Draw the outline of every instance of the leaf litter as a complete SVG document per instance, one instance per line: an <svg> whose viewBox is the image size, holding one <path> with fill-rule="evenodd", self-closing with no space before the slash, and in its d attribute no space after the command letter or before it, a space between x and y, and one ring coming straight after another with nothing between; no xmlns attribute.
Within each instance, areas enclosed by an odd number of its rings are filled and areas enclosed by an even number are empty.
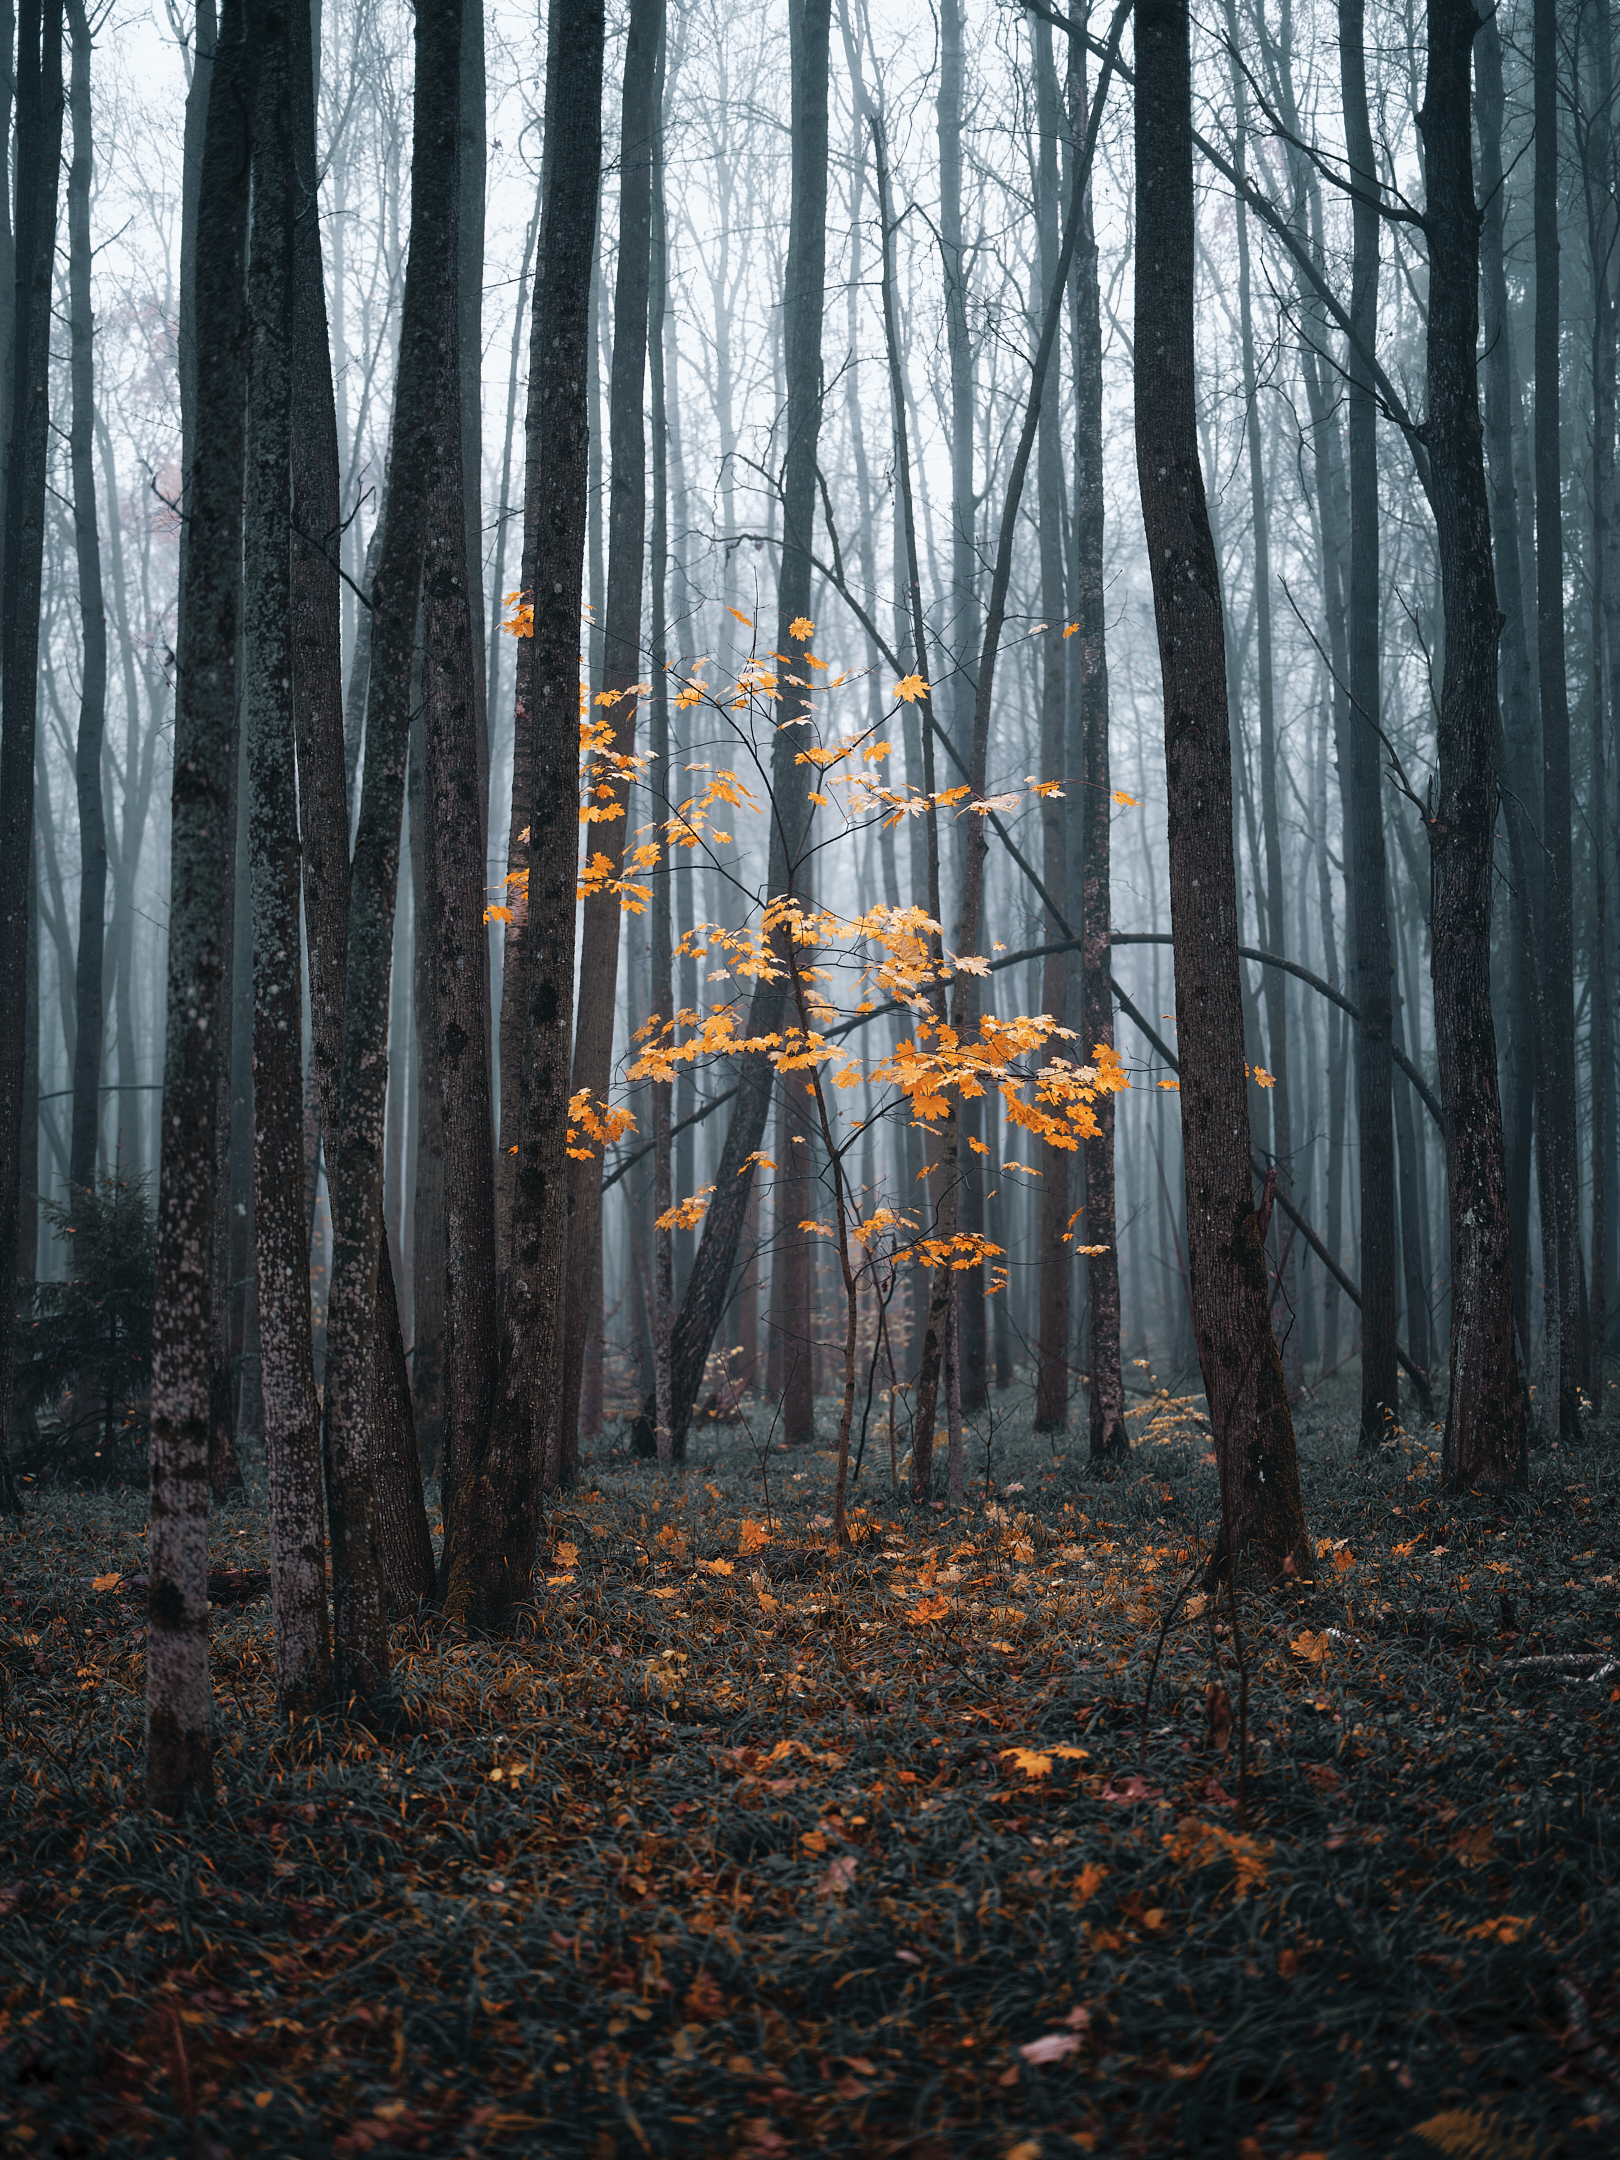
<svg viewBox="0 0 1620 2160"><path fill-rule="evenodd" d="M704 1478L600 1459L552 1514L536 1606L512 1640L471 1640L427 1613L397 1622L398 1711L386 1728L324 1718L288 1735L274 1721L259 1495L214 1517L217 1800L210 1816L171 1826L139 1807L144 1507L138 1494L42 1490L0 1548L0 2132L15 2153L373 2153L1040 2155L1608 2152L1620 2136L1620 1947L1614 1857L1616 1477L1604 1442L1540 1455L1521 1503L1445 1497L1427 1438L1357 1461L1351 1425L1321 1410L1300 1443L1320 1580L1243 1602L1248 1688L1247 1818L1238 1820L1239 1676L1224 1614L1194 1595L1167 1636L1143 1725L1158 1624L1205 1558L1219 1511L1204 1436L1166 1391L1122 1476L1106 1481L1003 1421L976 1497L960 1511L913 1509L867 1477L846 1555L816 1530L832 1467L820 1454L760 1459L729 1431L704 1436Z"/></svg>

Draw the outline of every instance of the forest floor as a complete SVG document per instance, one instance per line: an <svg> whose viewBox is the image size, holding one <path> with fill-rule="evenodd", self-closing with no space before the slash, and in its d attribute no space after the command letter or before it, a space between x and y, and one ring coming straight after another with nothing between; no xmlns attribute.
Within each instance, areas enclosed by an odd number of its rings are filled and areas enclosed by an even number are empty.
<svg viewBox="0 0 1620 2160"><path fill-rule="evenodd" d="M139 1808L144 1497L36 1488L29 1518L0 1530L0 2136L7 2154L328 2155L990 2154L1474 2155L1474 2160L1620 2150L1620 1666L1613 1666L1620 1550L1620 1418L1534 1460L1530 1492L1509 1504L1443 1496L1432 1429L1358 1460L1353 1369L1306 1407L1300 1449L1320 1583L1240 1602L1250 1762L1240 1769L1242 1680L1228 1617L1182 1604L1143 1707L1160 1627L1219 1519L1212 1452L1192 1399L1140 1403L1130 1465L1108 1478L1008 1416L970 1450L967 1504L918 1510L890 1495L886 1436L856 1489L858 1545L841 1557L827 1543L832 1457L712 1427L679 1478L604 1452L547 1524L543 1599L514 1641L470 1641L429 1615L396 1627L398 1718L386 1731L329 1720L286 1735L272 1715L262 1482L214 1519L218 1798L211 1815L174 1828Z"/></svg>

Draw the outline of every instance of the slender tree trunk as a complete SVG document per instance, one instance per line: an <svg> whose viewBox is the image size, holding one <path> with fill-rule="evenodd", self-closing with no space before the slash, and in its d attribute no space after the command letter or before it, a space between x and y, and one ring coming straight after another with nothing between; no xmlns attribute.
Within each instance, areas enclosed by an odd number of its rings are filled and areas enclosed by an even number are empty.
<svg viewBox="0 0 1620 2160"><path fill-rule="evenodd" d="M431 942L426 1023L435 1036L423 1070L432 1077L441 1157L442 1227L430 1303L443 1318L442 1484L449 1521L469 1466L485 1443L493 1407L496 1358L496 1289L488 950L483 930L486 780L478 751L478 641L466 523L455 514L465 501L459 333L464 316L453 288L445 302L435 487L429 510L423 597L428 924ZM474 274L462 251L461 274Z"/></svg>
<svg viewBox="0 0 1620 2160"><path fill-rule="evenodd" d="M1043 630L1039 761L1042 780L1064 780L1068 700L1062 529L1065 516L1061 430L1060 368L1050 371L1042 402L1036 449L1037 514ZM1043 1153L1039 1209L1039 1304L1035 1430L1062 1431L1068 1419L1073 1261L1070 1154L1050 1146ZM1050 27L1044 19L1031 17L1037 114L1036 201L1038 268L1030 313L1037 321L1057 274L1059 213L1056 144L1059 109ZM1042 879L1060 915L1069 915L1067 801L1062 794L1042 798ZM1045 961L1041 1007L1060 1027L1068 1024L1069 955L1054 951ZM1065 934L1050 909L1045 918L1045 940L1055 942ZM1059 1036L1048 1046L1048 1059L1066 1059L1071 1045Z"/></svg>
<svg viewBox="0 0 1620 2160"><path fill-rule="evenodd" d="M1239 309L1253 536L1257 674L1256 691L1264 869L1256 862L1257 901L1270 951L1286 953L1286 942L1271 613L1270 511L1261 432L1251 293L1250 254L1247 207L1240 198L1237 207ZM1293 1121L1286 979L1280 970L1265 970L1262 985L1266 1014L1267 1057L1274 1083L1269 1092L1272 1166L1276 1169L1278 1193L1285 1202L1294 1199ZM1282 1208L1277 1213L1280 1351L1290 1402L1298 1402L1303 1390L1303 1354L1297 1246ZM1243 173L1248 128L1247 83L1234 60L1234 92L1237 109L1236 164ZM1229 0L1227 15L1234 51L1237 40L1236 10Z"/></svg>
<svg viewBox="0 0 1620 2160"><path fill-rule="evenodd" d="M1194 258L1189 21L1185 0L1139 0L1136 16L1137 310L1135 332L1136 443L1164 682L1170 865L1191 1287L1200 1361L1221 1463L1225 1548L1229 1564L1246 1555L1269 1580L1291 1565L1300 1577L1313 1573L1286 1389L1271 1324L1264 1250L1253 1200L1231 833L1231 764L1219 581L1198 455L1193 348Z"/></svg>
<svg viewBox="0 0 1620 2160"><path fill-rule="evenodd" d="M602 821L587 826L589 862L602 858L602 879L584 903L572 1083L595 1103L605 1101L610 1086L622 905L610 882L622 874L629 782L625 762L634 752L638 695L633 687L645 677L641 637L647 482L644 412L652 187L653 96L663 0L632 0L625 53L621 132L621 180L610 402L611 453L607 589L601 698L613 717L611 746L593 763L589 787ZM578 1411L589 1311L589 1285L602 1226L600 1153L569 1160L569 1293L565 1304L561 1475L572 1484L578 1461Z"/></svg>
<svg viewBox="0 0 1620 2160"><path fill-rule="evenodd" d="M1614 567L1616 472L1616 313L1613 281L1620 276L1620 216L1610 184L1614 142L1612 107L1614 91L1611 8L1600 0L1595 7L1596 82L1589 142L1591 258L1594 299L1593 352L1595 470L1593 528L1593 686L1589 828L1592 838L1594 899L1590 959L1592 1106L1592 1259L1590 1348L1585 1390L1596 1406L1605 1402L1604 1356L1609 1300L1610 1187L1614 1177L1613 1130L1615 1091L1612 990L1609 955L1609 889L1612 840L1608 748L1620 680L1620 582Z"/></svg>
<svg viewBox="0 0 1620 2160"><path fill-rule="evenodd" d="M219 1154L217 1114L227 1015L220 1003L228 972L218 898L233 877L230 760L235 738L240 611L246 333L243 280L249 157L243 17L237 0L225 0L214 61L202 158L196 256L197 424L187 490L188 528L175 709L166 1026L151 1423L146 1715L148 1800L174 1813L212 1790L206 1589L212 1296ZM19 616L8 611L8 682Z"/></svg>
<svg viewBox="0 0 1620 2160"><path fill-rule="evenodd" d="M566 1270L566 1157L578 859L579 639L589 468L589 305L600 180L604 12L599 0L553 10L546 97L547 124L541 231L533 301L526 464L523 588L533 599L532 635L519 644L514 788L526 787L526 816L514 798L513 829L526 831L526 913L516 971L509 945L503 998L521 1000L509 1036L503 1011L502 1054L512 1041L519 1092L504 1147L514 1147L509 1256L494 1407L486 1434L468 1461L443 1562L446 1611L463 1622L496 1625L527 1592L537 1539L547 1436L560 1387L561 1322Z"/></svg>
<svg viewBox="0 0 1620 2160"><path fill-rule="evenodd" d="M245 662L249 776L248 829L253 895L255 1223L261 1320L261 1364L270 1511L274 1662L278 1701L285 1716L305 1715L328 1700L331 1681L331 1644L326 1592L319 1405L314 1374L303 1165L299 852L295 791L291 624L291 438L296 176L291 39L308 28L296 9L264 12L259 27L253 120L252 221L248 294L251 348L245 503Z"/></svg>
<svg viewBox="0 0 1620 2160"><path fill-rule="evenodd" d="M14 320L15 358L6 477L3 577L0 599L5 638L0 663L0 1284L5 1286L0 1333L0 1506L20 1513L9 1450L15 1349L12 1322L19 1242L28 959L30 862L32 857L39 638L49 421L49 338L63 108L61 0L25 0L19 12L15 156L17 221Z"/></svg>
<svg viewBox="0 0 1620 2160"><path fill-rule="evenodd" d="M443 1451L445 1391L445 1165L439 1048L442 1025L436 994L436 965L444 933L430 859L430 817L425 697L413 710L407 786L407 815L414 915L413 972L417 1074L412 1225L412 1334L410 1361L413 1419L423 1476L441 1476L444 1505L454 1505ZM435 520L449 508L441 484L435 496Z"/></svg>
<svg viewBox="0 0 1620 2160"><path fill-rule="evenodd" d="M1394 1111L1398 1156L1401 1255L1406 1307L1406 1344L1414 1365L1427 1376L1431 1366L1427 1280L1422 1258L1422 1204L1420 1194L1421 1170L1410 1083L1402 1076L1394 1084ZM1391 1001L1391 1050L1404 1051L1402 1012L1398 996ZM1419 1389L1420 1400L1429 1394L1426 1386Z"/></svg>
<svg viewBox="0 0 1620 2160"><path fill-rule="evenodd" d="M71 1207L94 1185L97 1166L103 1026L103 985L107 854L101 771L107 683L107 644L94 466L94 358L90 282L91 266L90 195L93 173L91 93L91 32L83 0L67 0L72 51L71 87L72 155L68 178L71 419L70 456L82 645L80 709L75 765L80 851L79 921L75 976L75 1037L69 1179Z"/></svg>
<svg viewBox="0 0 1620 2160"><path fill-rule="evenodd" d="M1080 901L1083 974L1078 1053L1084 1062L1114 1044L1114 1010L1110 979L1112 798L1107 633L1102 349L1098 250L1088 186L1076 259L1076 452L1077 662L1084 753L1081 771L1069 783L1081 787L1082 873ZM1097 1134L1084 1142L1084 1208L1079 1241L1089 1247L1090 1336L1089 1451L1094 1461L1128 1453L1121 1356L1121 1303L1115 1191L1115 1097L1105 1092L1092 1105ZM1083 137L1088 111L1084 45L1070 41L1071 131L1077 144Z"/></svg>
<svg viewBox="0 0 1620 2160"><path fill-rule="evenodd" d="M417 10L411 225L396 377L389 487L372 597L372 645L366 707L364 784L351 873L338 1123L330 1164L334 1241L327 1337L324 1444L332 1539L337 1682L340 1697L380 1697L389 1685L386 1584L377 1482L379 1452L371 1403L382 1235L382 1157L386 1034L414 646L437 434L444 295L452 287L461 0L421 0Z"/></svg>
<svg viewBox="0 0 1620 2160"><path fill-rule="evenodd" d="M1362 1358L1361 1447L1379 1447L1391 1437L1399 1419L1396 1313L1395 1162L1390 1045L1392 997L1378 727L1381 723L1379 512L1375 393L1369 374L1352 353L1348 397L1351 507L1348 762L1344 806L1355 950L1355 1002L1360 1012L1356 1066L1361 1208ZM1353 207L1352 326L1363 349L1372 351L1377 334L1380 222L1376 201L1379 184L1367 107L1362 0L1339 0L1339 52L1349 165L1359 191Z"/></svg>
<svg viewBox="0 0 1620 2160"><path fill-rule="evenodd" d="M1536 260L1534 433L1537 571L1537 633L1542 731L1542 840L1546 855L1540 979L1546 1086L1538 1109L1539 1165L1546 1332L1541 1409L1545 1437L1571 1436L1579 1430L1579 1368L1580 1242L1574 1009L1570 733L1565 647L1560 437L1560 315L1558 18L1555 0L1533 0L1533 41L1535 140L1534 223Z"/></svg>
<svg viewBox="0 0 1620 2160"><path fill-rule="evenodd" d="M791 623L810 612L812 587L811 539L816 495L816 460L822 409L821 344L825 270L830 0L791 0L792 74L792 202L784 286L784 339L787 385L782 547L776 651L794 651ZM774 1079L768 1057L761 1052L736 1060L738 1093L715 1175L715 1191L674 1331L671 1358L671 1414L675 1457L683 1456L686 1433L708 1354L728 1298ZM808 693L783 677L775 707L768 891L773 900L802 892L802 866L810 809L803 770L793 764L804 737L792 723L808 715ZM748 1034L774 1034L781 1024L787 992L785 969L773 981L759 981L750 1000Z"/></svg>
<svg viewBox="0 0 1620 2160"><path fill-rule="evenodd" d="M1451 1383L1443 1455L1446 1480L1454 1486L1523 1484L1527 1473L1527 1404L1515 1351L1505 1162L1490 989L1490 922L1495 818L1496 650L1499 631L1478 397L1479 218L1474 195L1469 97L1471 50L1479 19L1470 0L1430 0L1428 78L1420 124L1425 145L1430 276L1427 342L1427 436L1444 608L1445 653L1438 732L1438 798L1429 828L1434 896L1431 923L1436 1037L1446 1109L1451 1220Z"/></svg>
<svg viewBox="0 0 1620 2160"><path fill-rule="evenodd" d="M1503 619L1498 662L1499 699L1508 758L1503 815L1540 829L1540 780L1535 756L1537 719L1534 659L1526 628L1526 608L1520 548L1521 516L1515 472L1515 438L1524 435L1521 398L1508 296L1504 240L1506 196L1502 149L1504 98L1500 34L1494 12L1483 15L1474 53L1480 157L1484 410L1495 583ZM1528 874L1508 887L1507 994L1508 1044L1503 1066L1503 1097L1516 1331L1527 1360L1530 1347L1530 1208L1534 1110L1540 1030L1531 991L1531 959L1540 942L1541 850L1528 842L1521 825L1520 851Z"/></svg>

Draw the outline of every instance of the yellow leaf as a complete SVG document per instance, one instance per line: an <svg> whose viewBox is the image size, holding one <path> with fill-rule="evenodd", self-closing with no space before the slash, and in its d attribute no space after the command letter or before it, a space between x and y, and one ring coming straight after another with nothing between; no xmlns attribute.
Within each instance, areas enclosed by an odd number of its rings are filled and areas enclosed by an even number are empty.
<svg viewBox="0 0 1620 2160"><path fill-rule="evenodd" d="M1032 1749L1015 1747L1001 1750L1001 1756L1013 1760L1025 1776L1035 1780L1046 1778L1052 1771L1053 1755Z"/></svg>
<svg viewBox="0 0 1620 2160"><path fill-rule="evenodd" d="M555 1547L555 1559L561 1569L572 1570L578 1567L579 1557L577 1545L570 1541L562 1541Z"/></svg>
<svg viewBox="0 0 1620 2160"><path fill-rule="evenodd" d="M943 1595L938 1595L913 1606L907 1616L910 1624L919 1626L929 1624L946 1616L951 1608L951 1600Z"/></svg>
<svg viewBox="0 0 1620 2160"><path fill-rule="evenodd" d="M729 1559L717 1558L708 1560L701 1560L696 1564L699 1570L712 1576L728 1577L734 1573L734 1565Z"/></svg>
<svg viewBox="0 0 1620 2160"><path fill-rule="evenodd" d="M1062 635L1066 639L1077 633L1080 626L1078 622L1074 622L1065 626Z"/></svg>
<svg viewBox="0 0 1620 2160"><path fill-rule="evenodd" d="M114 1571L109 1573L92 1578L92 1589L99 1592L115 1589L122 1579L121 1572Z"/></svg>
<svg viewBox="0 0 1620 2160"><path fill-rule="evenodd" d="M1319 1664L1326 1662L1332 1653L1332 1639L1326 1631L1315 1633L1305 1630L1291 1643L1292 1654L1308 1663Z"/></svg>
<svg viewBox="0 0 1620 2160"><path fill-rule="evenodd" d="M1157 1084L1163 1091L1179 1091L1179 1080L1171 1079L1169 1080L1162 1080Z"/></svg>
<svg viewBox="0 0 1620 2160"><path fill-rule="evenodd" d="M790 633L797 640L802 642L808 640L813 634L815 626L811 619L801 616L794 618L790 625Z"/></svg>
<svg viewBox="0 0 1620 2160"><path fill-rule="evenodd" d="M1113 795L1113 801L1120 806L1139 807L1140 805L1137 799L1122 791L1115 791Z"/></svg>
<svg viewBox="0 0 1620 2160"><path fill-rule="evenodd" d="M754 627L752 620L734 607L728 607L728 611L738 621L748 627Z"/></svg>
<svg viewBox="0 0 1620 2160"><path fill-rule="evenodd" d="M913 673L905 677L894 685L894 695L901 701L912 703L928 695L927 685L923 675Z"/></svg>
<svg viewBox="0 0 1620 2160"><path fill-rule="evenodd" d="M767 1525L752 1519L744 1519L739 1527L739 1550L747 1557L758 1552L770 1543L771 1534Z"/></svg>

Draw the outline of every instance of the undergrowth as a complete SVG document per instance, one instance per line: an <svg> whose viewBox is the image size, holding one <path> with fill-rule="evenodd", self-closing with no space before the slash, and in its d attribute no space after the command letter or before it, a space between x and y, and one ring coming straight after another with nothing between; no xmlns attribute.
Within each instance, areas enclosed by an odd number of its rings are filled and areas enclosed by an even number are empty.
<svg viewBox="0 0 1620 2160"><path fill-rule="evenodd" d="M1161 1621L1206 1554L1218 1516L1212 1457L1195 1405L1162 1395L1142 1405L1131 1463L1112 1479L1002 1420L960 1511L899 1501L869 1448L849 1555L828 1548L830 1458L715 1429L683 1477L603 1455L550 1519L540 1600L515 1641L469 1641L427 1614L396 1627L398 1714L386 1730L324 1719L287 1735L272 1715L266 1598L220 1607L214 1637L219 1793L210 1816L171 1827L139 1807L142 1526L139 1494L36 1491L28 1520L3 1532L0 1637L0 2128L16 2154L667 2154L1148 2155L1555 2154L1613 2150L1620 2136L1615 1769L1620 1673L1593 1677L1613 1643L1619 1549L1611 1440L1536 1456L1531 1492L1511 1504L1443 1497L1430 1434L1360 1461L1325 1408L1301 1432L1319 1583L1240 1605L1251 1748L1241 1820L1237 1646L1194 1589L1167 1635L1145 1724L1142 1706ZM263 1552L261 1489L216 1516L213 1562L250 1593Z"/></svg>

